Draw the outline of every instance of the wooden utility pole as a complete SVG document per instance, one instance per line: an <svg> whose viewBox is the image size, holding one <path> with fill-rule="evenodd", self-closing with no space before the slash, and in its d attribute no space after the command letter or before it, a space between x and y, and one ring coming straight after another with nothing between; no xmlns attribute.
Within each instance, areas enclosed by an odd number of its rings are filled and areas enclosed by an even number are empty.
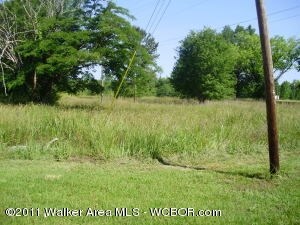
<svg viewBox="0 0 300 225"><path fill-rule="evenodd" d="M265 79L266 95L266 109L267 113L268 135L269 150L270 172L272 175L278 172L280 167L279 164L279 158L278 137L276 119L275 93L274 84L273 71L273 67L271 49L268 31L266 18L266 14L264 6L264 0L256 0L256 5L258 20L260 35L262 49L263 59L264 75Z"/></svg>

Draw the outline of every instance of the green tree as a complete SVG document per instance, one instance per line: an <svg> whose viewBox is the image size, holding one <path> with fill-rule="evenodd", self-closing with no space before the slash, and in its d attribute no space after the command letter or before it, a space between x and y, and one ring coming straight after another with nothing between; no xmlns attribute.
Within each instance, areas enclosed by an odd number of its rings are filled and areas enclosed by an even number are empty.
<svg viewBox="0 0 300 225"><path fill-rule="evenodd" d="M300 100L300 80L295 80L290 84L291 88L291 99L298 100Z"/></svg>
<svg viewBox="0 0 300 225"><path fill-rule="evenodd" d="M236 97L241 98L260 98L264 96L264 80L262 66L262 62L260 42L259 35L255 34L255 30L249 25L246 29L242 26L238 25L234 30L229 26L225 26L221 33L224 38L230 43L234 44L238 49L238 55L235 66L234 72L237 80L236 87Z"/></svg>
<svg viewBox="0 0 300 225"><path fill-rule="evenodd" d="M57 93L60 91L75 92L81 90L83 83L84 85L82 69L89 66L91 61L97 60L97 57L88 51L87 46L89 46L89 32L83 29L82 20L75 15L77 9L71 0L52 0L48 1L42 0L10 0L0 4L3 11L8 12L15 20L13 26L16 35L15 39L20 41L16 43L13 49L14 53L18 56L18 64L11 70L6 70L6 81L9 100L13 102L25 102L30 101L46 103L54 103L58 98ZM6 21L2 21L1 25L5 25Z"/></svg>
<svg viewBox="0 0 300 225"><path fill-rule="evenodd" d="M179 95L176 93L174 88L172 84L171 83L170 78L158 78L156 82L156 96L161 97L169 96L171 97Z"/></svg>
<svg viewBox="0 0 300 225"><path fill-rule="evenodd" d="M113 3L109 2L103 13L98 19L99 23L92 23L96 25L91 29L95 31L95 41L96 49L102 56L100 64L103 66L105 75L110 77L112 88L116 94L116 92L128 67L134 52L137 52L128 74L117 97L120 95L132 97L136 94L136 96L154 94L156 72L157 73L160 69L155 62L158 56L156 53L158 44L154 40L154 38L147 34L142 30L133 26L123 17L118 14L125 15L132 18L125 9L118 7Z"/></svg>
<svg viewBox="0 0 300 225"><path fill-rule="evenodd" d="M105 88L101 80L96 80L91 74L87 72L85 75L83 80L85 89L88 94L92 95L103 94Z"/></svg>
<svg viewBox="0 0 300 225"><path fill-rule="evenodd" d="M179 57L176 63L171 76L171 80L176 90L186 97L196 97L201 102L211 99L221 99L233 97L235 93L234 88L236 81L233 72L236 56L236 49L232 44L227 42L224 38L213 30L208 28L206 28L200 32L191 32L181 43L181 45L178 51Z"/></svg>
<svg viewBox="0 0 300 225"><path fill-rule="evenodd" d="M284 81L280 86L280 99L291 99L292 97L292 92L291 83L287 82L289 81Z"/></svg>
<svg viewBox="0 0 300 225"><path fill-rule="evenodd" d="M57 93L60 91L65 91L71 93L75 93L83 88L82 76L83 77L82 69L86 67L90 64L90 61L96 60L96 56L88 52L85 47L89 41L88 32L84 31L80 29L80 21L74 18L62 17L47 19L41 22L40 23L40 38L36 40L28 40L20 45L18 49L21 56L23 64L17 76L24 76L25 83L21 84L20 88L22 92L28 93L30 100L46 103L54 103L57 99ZM17 87L15 87L13 95L17 94ZM36 73L36 78L34 78Z"/></svg>
<svg viewBox="0 0 300 225"><path fill-rule="evenodd" d="M137 49L138 53L131 71L125 83L132 81L139 87L140 93L144 90L144 94L153 91L149 86L155 87L155 74L158 69L155 52L156 48L154 39L148 38L147 45L142 42L143 34L126 19L132 18L126 9L119 7L111 1L99 0L8 0L0 4L0 34L1 38L0 43L0 61L2 77L1 85L11 101L24 102L30 101L46 103L53 103L57 100L59 92L63 91L71 93L75 93L89 87L94 90L98 88L94 79L88 70L97 65L102 65L105 75L111 77L112 83L118 85L127 67L133 51ZM9 39L21 41L8 42L13 43L6 47L4 39L10 33L14 34ZM14 28L6 33L1 32L5 27Z"/></svg>
<svg viewBox="0 0 300 225"><path fill-rule="evenodd" d="M235 39L239 50L238 59L236 60L235 69L234 71L237 79L236 92L236 96L239 98L260 98L264 97L264 79L263 72L261 51L259 35L244 31L242 31L235 34Z"/></svg>
<svg viewBox="0 0 300 225"><path fill-rule="evenodd" d="M127 77L126 78L126 82L124 86L123 84L121 95L130 97L145 96L152 96L156 94L156 74L162 70L156 63L158 57L157 50L158 44L150 34L148 34L143 30L139 28L136 28L137 32L141 35L141 45L136 49L137 53L132 66Z"/></svg>
<svg viewBox="0 0 300 225"><path fill-rule="evenodd" d="M230 26L225 26L222 32L222 36L229 42L236 45L239 50L239 56L236 62L235 71L237 79L237 84L236 89L237 97L260 98L264 97L264 79L262 67L262 60L259 36L251 26L245 28L242 26L237 26L234 31ZM278 36L271 38L274 74L275 82L289 70L299 66L300 52L300 45L299 40L292 38L287 39Z"/></svg>
<svg viewBox="0 0 300 225"><path fill-rule="evenodd" d="M288 71L292 69L296 69L299 65L300 59L300 41L299 39L291 38L285 39L284 37L280 36L276 36L272 38L271 37L272 53L274 72L274 77L275 81L277 81Z"/></svg>

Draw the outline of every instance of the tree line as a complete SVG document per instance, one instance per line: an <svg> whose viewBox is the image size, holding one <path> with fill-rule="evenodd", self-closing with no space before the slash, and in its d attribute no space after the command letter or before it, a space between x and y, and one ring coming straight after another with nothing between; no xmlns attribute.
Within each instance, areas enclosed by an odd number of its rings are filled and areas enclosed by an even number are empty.
<svg viewBox="0 0 300 225"><path fill-rule="evenodd" d="M131 96L132 86L137 87L138 94L142 89L143 94L150 92L157 73L162 69L156 64L158 44L152 36L140 28L133 26L129 21L135 18L125 9L118 6L111 1L101 0L7 0L0 3L0 71L2 79L0 84L1 92L0 96L2 101L17 102L24 102L55 103L59 92L76 93L88 88L95 92L99 92L103 89L94 77L91 71L96 66L101 65L106 78L110 80L111 87L115 92L127 67L133 52L137 52L134 62L125 82L123 93Z"/></svg>
<svg viewBox="0 0 300 225"><path fill-rule="evenodd" d="M186 97L192 97L196 98L201 102L212 99L241 98L264 98L265 92L260 40L259 36L251 26L246 27L238 26L233 30L230 26L225 26L223 30L219 33L212 29L206 28L198 32L193 31L182 41L178 51L178 56L177 61L171 76L171 81L177 91ZM274 73L274 79L278 86L278 80L288 71L292 69L300 70L300 40L295 38L286 39L280 36L276 36L271 39ZM299 88L295 84L296 88L296 93Z"/></svg>
<svg viewBox="0 0 300 225"><path fill-rule="evenodd" d="M252 27L237 26L234 30L227 26L219 33L209 28L204 29L198 32L193 31L182 41L178 51L178 57L170 78L157 78L158 74L163 70L156 64L159 56L157 52L158 44L152 35L130 23L135 18L125 9L108 0L6 0L0 2L0 101L4 102L21 103L32 102L52 104L58 100L59 92L76 93L87 90L93 94L99 94L106 89L116 93L125 72L128 68L132 55L136 50L136 56L122 86L119 95L131 97L148 95L190 97L203 101L210 99L239 98L262 98L264 94L264 85L259 37ZM271 39L276 81L289 70L295 67L299 72L299 40L294 38L287 39L277 36ZM103 69L101 81L105 80L105 85L94 77L93 69L99 66ZM298 82L292 88L294 94L289 97L298 96ZM284 87L280 88L282 92L288 88Z"/></svg>
<svg viewBox="0 0 300 225"><path fill-rule="evenodd" d="M294 100L300 100L300 80L295 80L292 82L284 81L283 83L279 85L278 83L276 86L276 91L280 99L285 100L289 99Z"/></svg>

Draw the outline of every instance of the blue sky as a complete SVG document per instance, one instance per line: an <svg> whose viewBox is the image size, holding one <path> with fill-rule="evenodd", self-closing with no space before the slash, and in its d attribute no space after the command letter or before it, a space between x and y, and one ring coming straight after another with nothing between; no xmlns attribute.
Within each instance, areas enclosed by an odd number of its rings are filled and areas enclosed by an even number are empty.
<svg viewBox="0 0 300 225"><path fill-rule="evenodd" d="M155 38L159 43L158 53L160 54L158 63L163 69L162 77L170 76L175 61L176 53L176 48L180 45L179 41L183 39L192 30L202 30L205 26L221 31L225 25L230 25L234 28L239 24L245 26L250 24L258 31L256 16L255 0L172 0L164 16L153 34ZM268 21L270 36L280 35L286 37L292 37L300 38L300 28L299 24L300 18L300 0L265 0L265 4L268 17ZM114 0L118 5L128 9L133 16L137 19L131 22L145 30L158 0ZM293 71L284 75L282 80L287 80L291 81L295 79L300 79L300 73ZM161 4L167 5L169 0L161 0ZM150 30L151 33L155 27L155 19L154 25ZM157 22L160 17L155 17Z"/></svg>

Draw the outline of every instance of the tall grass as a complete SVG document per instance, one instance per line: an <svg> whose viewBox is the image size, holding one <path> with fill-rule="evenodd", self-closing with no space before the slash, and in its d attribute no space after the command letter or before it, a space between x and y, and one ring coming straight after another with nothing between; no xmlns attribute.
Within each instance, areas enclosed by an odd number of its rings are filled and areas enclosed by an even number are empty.
<svg viewBox="0 0 300 225"><path fill-rule="evenodd" d="M2 158L46 158L53 157L58 160L74 157L88 156L97 159L106 159L126 156L140 158L151 157L156 154L172 157L195 159L204 158L208 160L216 159L221 160L234 154L242 156L254 156L267 151L267 132L264 102L248 101L234 101L212 102L200 105L192 102L183 102L181 105L179 100L169 99L163 99L164 104L160 104L158 99L152 100L146 99L133 104L133 100L124 99L118 100L112 107L110 99L106 99L102 104L97 97L76 97L64 96L60 103L53 107L41 105L0 105L0 137L1 141L0 148ZM300 134L300 105L281 104L277 106L280 147L281 151L294 152L300 148L299 138ZM59 140L47 148L46 144L56 136ZM26 144L26 149L17 146Z"/></svg>

